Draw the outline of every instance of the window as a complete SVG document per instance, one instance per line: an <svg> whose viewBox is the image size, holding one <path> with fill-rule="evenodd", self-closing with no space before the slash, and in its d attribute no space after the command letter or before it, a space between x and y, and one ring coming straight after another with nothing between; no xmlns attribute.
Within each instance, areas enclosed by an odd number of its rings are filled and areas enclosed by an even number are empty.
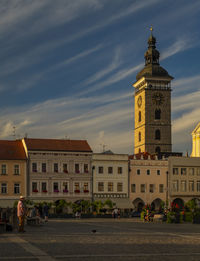
<svg viewBox="0 0 200 261"><path fill-rule="evenodd" d="M186 181L185 180L181 180L181 192L186 192Z"/></svg>
<svg viewBox="0 0 200 261"><path fill-rule="evenodd" d="M6 164L2 164L1 167L1 173L2 175L6 175L7 171L6 168Z"/></svg>
<svg viewBox="0 0 200 261"><path fill-rule="evenodd" d="M189 168L189 175L193 176L194 174L194 168Z"/></svg>
<svg viewBox="0 0 200 261"><path fill-rule="evenodd" d="M160 140L161 139L161 135L160 130L157 129L155 132L155 138L156 140Z"/></svg>
<svg viewBox="0 0 200 261"><path fill-rule="evenodd" d="M15 165L14 166L14 175L19 175L20 173L19 169L19 165L17 164Z"/></svg>
<svg viewBox="0 0 200 261"><path fill-rule="evenodd" d="M197 175L200 176L200 168L197 168Z"/></svg>
<svg viewBox="0 0 200 261"><path fill-rule="evenodd" d="M141 142L141 132L139 132L138 137L138 141Z"/></svg>
<svg viewBox="0 0 200 261"><path fill-rule="evenodd" d="M46 171L46 163L42 163L42 172L45 173Z"/></svg>
<svg viewBox="0 0 200 261"><path fill-rule="evenodd" d="M187 171L186 168L181 168L181 175L186 175Z"/></svg>
<svg viewBox="0 0 200 261"><path fill-rule="evenodd" d="M98 173L101 174L103 173L103 168L104 167L100 166L98 168Z"/></svg>
<svg viewBox="0 0 200 261"><path fill-rule="evenodd" d="M32 192L38 192L37 186L37 182L32 182Z"/></svg>
<svg viewBox="0 0 200 261"><path fill-rule="evenodd" d="M118 167L118 174L122 174L122 167Z"/></svg>
<svg viewBox="0 0 200 261"><path fill-rule="evenodd" d="M2 183L1 186L1 193L3 194L7 194L7 184L6 183Z"/></svg>
<svg viewBox="0 0 200 261"><path fill-rule="evenodd" d="M194 192L194 181L189 181L189 190L190 192Z"/></svg>
<svg viewBox="0 0 200 261"><path fill-rule="evenodd" d="M141 184L141 193L145 193L145 184Z"/></svg>
<svg viewBox="0 0 200 261"><path fill-rule="evenodd" d="M79 182L75 182L74 186L75 192L80 192L80 183Z"/></svg>
<svg viewBox="0 0 200 261"><path fill-rule="evenodd" d="M138 121L141 122L141 111L139 111L138 116Z"/></svg>
<svg viewBox="0 0 200 261"><path fill-rule="evenodd" d="M161 151L160 147L158 147L160 146L156 147L155 152L159 154Z"/></svg>
<svg viewBox="0 0 200 261"><path fill-rule="evenodd" d="M113 167L108 167L108 174L112 174L113 172Z"/></svg>
<svg viewBox="0 0 200 261"><path fill-rule="evenodd" d="M150 175L150 170L148 168L146 173L148 174L146 175Z"/></svg>
<svg viewBox="0 0 200 261"><path fill-rule="evenodd" d="M14 194L20 194L20 184L18 183L14 183Z"/></svg>
<svg viewBox="0 0 200 261"><path fill-rule="evenodd" d="M68 167L66 163L64 163L63 166L63 171L64 173L68 173Z"/></svg>
<svg viewBox="0 0 200 261"><path fill-rule="evenodd" d="M173 181L172 185L172 189L174 192L178 192L179 188L178 187L178 180L174 180L176 181Z"/></svg>
<svg viewBox="0 0 200 261"><path fill-rule="evenodd" d="M200 181L197 181L197 191L200 192Z"/></svg>
<svg viewBox="0 0 200 261"><path fill-rule="evenodd" d="M99 192L103 192L104 190L104 183L102 182L98 182L98 190Z"/></svg>
<svg viewBox="0 0 200 261"><path fill-rule="evenodd" d="M75 164L75 173L80 173L79 164Z"/></svg>
<svg viewBox="0 0 200 261"><path fill-rule="evenodd" d="M58 163L54 163L54 172L57 173L58 173Z"/></svg>
<svg viewBox="0 0 200 261"><path fill-rule="evenodd" d="M58 182L54 182L53 185L53 191L55 192L59 192L59 189Z"/></svg>
<svg viewBox="0 0 200 261"><path fill-rule="evenodd" d="M160 175L160 170L157 170L157 175Z"/></svg>
<svg viewBox="0 0 200 261"><path fill-rule="evenodd" d="M121 183L117 183L117 192L122 192L123 190L123 183L119 182Z"/></svg>
<svg viewBox="0 0 200 261"><path fill-rule="evenodd" d="M42 192L47 192L47 186L46 182L42 182Z"/></svg>
<svg viewBox="0 0 200 261"><path fill-rule="evenodd" d="M163 193L164 191L164 185L163 184L159 184L159 193Z"/></svg>
<svg viewBox="0 0 200 261"><path fill-rule="evenodd" d="M84 164L84 173L88 173L88 164Z"/></svg>
<svg viewBox="0 0 200 261"><path fill-rule="evenodd" d="M88 183L84 183L84 192L89 192L88 187Z"/></svg>
<svg viewBox="0 0 200 261"><path fill-rule="evenodd" d="M108 192L113 192L113 182L108 182Z"/></svg>
<svg viewBox="0 0 200 261"><path fill-rule="evenodd" d="M37 172L37 163L32 163L32 172Z"/></svg>
<svg viewBox="0 0 200 261"><path fill-rule="evenodd" d="M68 182L63 182L63 192L68 192Z"/></svg>
<svg viewBox="0 0 200 261"><path fill-rule="evenodd" d="M138 152L139 153L141 153L141 149L139 147Z"/></svg>
<svg viewBox="0 0 200 261"><path fill-rule="evenodd" d="M140 175L140 169L137 169L137 175Z"/></svg>
<svg viewBox="0 0 200 261"><path fill-rule="evenodd" d="M149 192L152 193L154 192L154 184L150 184L149 187Z"/></svg>
<svg viewBox="0 0 200 261"><path fill-rule="evenodd" d="M136 192L136 184L131 184L131 192L134 193Z"/></svg>
<svg viewBox="0 0 200 261"><path fill-rule="evenodd" d="M155 112L155 120L160 120L161 118L161 110L160 109L156 109Z"/></svg>
<svg viewBox="0 0 200 261"><path fill-rule="evenodd" d="M178 175L178 168L173 168L173 175Z"/></svg>

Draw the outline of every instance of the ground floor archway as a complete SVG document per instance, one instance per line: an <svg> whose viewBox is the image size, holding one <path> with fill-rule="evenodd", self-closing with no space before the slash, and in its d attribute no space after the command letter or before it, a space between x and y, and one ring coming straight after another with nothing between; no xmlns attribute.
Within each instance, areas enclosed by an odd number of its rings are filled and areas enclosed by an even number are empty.
<svg viewBox="0 0 200 261"><path fill-rule="evenodd" d="M134 207L136 211L141 212L145 204L143 200L140 198L136 198L136 199L132 201L134 202L132 202Z"/></svg>
<svg viewBox="0 0 200 261"><path fill-rule="evenodd" d="M184 202L181 198L178 198L174 199L172 203L176 206L178 206L179 209L183 209L184 207Z"/></svg>
<svg viewBox="0 0 200 261"><path fill-rule="evenodd" d="M152 201L151 206L151 210L155 211L159 211L161 209L162 205L162 200L160 198L156 198L156 199Z"/></svg>

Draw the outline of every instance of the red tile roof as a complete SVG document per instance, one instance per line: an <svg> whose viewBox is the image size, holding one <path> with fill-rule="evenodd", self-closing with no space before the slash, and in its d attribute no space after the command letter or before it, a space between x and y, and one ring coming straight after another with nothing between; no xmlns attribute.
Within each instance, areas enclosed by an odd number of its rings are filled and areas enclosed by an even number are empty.
<svg viewBox="0 0 200 261"><path fill-rule="evenodd" d="M24 139L28 150L32 150L55 151L62 151L81 152L92 152L92 151L89 145L86 140L73 140L45 139L40 139L26 138Z"/></svg>
<svg viewBox="0 0 200 261"><path fill-rule="evenodd" d="M0 140L0 160L26 160L26 156L25 151L23 146L22 141L18 140L13 141L7 140Z"/></svg>
<svg viewBox="0 0 200 261"><path fill-rule="evenodd" d="M145 159L146 161L150 156L150 159L155 160L155 155L152 155L147 152L140 152L142 153L134 154L129 156L129 160L132 159L137 159L137 160L141 159Z"/></svg>

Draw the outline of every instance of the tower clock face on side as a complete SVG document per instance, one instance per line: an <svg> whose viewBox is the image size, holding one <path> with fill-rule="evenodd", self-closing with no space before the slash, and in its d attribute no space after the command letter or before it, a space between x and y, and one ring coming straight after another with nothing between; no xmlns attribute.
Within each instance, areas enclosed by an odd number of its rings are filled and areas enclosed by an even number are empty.
<svg viewBox="0 0 200 261"><path fill-rule="evenodd" d="M141 107L142 103L142 97L140 95L137 100L138 107Z"/></svg>
<svg viewBox="0 0 200 261"><path fill-rule="evenodd" d="M154 94L153 95L152 99L154 104L159 105L163 104L164 100L164 97L162 93L157 92Z"/></svg>

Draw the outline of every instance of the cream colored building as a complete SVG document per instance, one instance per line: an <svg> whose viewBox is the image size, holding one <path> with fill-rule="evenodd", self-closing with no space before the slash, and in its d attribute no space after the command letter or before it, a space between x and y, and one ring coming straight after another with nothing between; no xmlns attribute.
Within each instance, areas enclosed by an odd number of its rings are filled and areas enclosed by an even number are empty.
<svg viewBox="0 0 200 261"><path fill-rule="evenodd" d="M25 147L28 153L29 159L28 167L29 165L28 182L29 182L28 193L30 199L40 201L55 201L59 199L63 199L74 202L81 199L90 200L92 196L92 185L91 187L92 173L91 169L92 151L86 140L67 140L45 139L35 139L25 138L23 141Z"/></svg>
<svg viewBox="0 0 200 261"><path fill-rule="evenodd" d="M151 206L158 210L162 201L166 202L167 194L167 182L168 162L165 158L158 160L156 156L151 156L147 153L135 154L137 155L130 156L130 196L129 196L132 203L133 208L137 211L141 211L145 204L153 205Z"/></svg>
<svg viewBox="0 0 200 261"><path fill-rule="evenodd" d="M115 154L109 151L102 153L94 153L92 157L93 173L93 195L95 200L100 200L104 201L108 199L115 203L118 208L131 208L130 202L128 196L129 196L128 183L129 179L128 156L127 154Z"/></svg>
<svg viewBox="0 0 200 261"><path fill-rule="evenodd" d="M167 71L159 65L159 58L160 54L155 45L157 39L151 34L148 40L148 49L145 53L145 67L138 73L136 77L136 81L133 85L135 92L135 115L134 144L134 154L143 152L147 152L151 154L163 152L172 152L171 131L171 81L173 77L169 75Z"/></svg>
<svg viewBox="0 0 200 261"><path fill-rule="evenodd" d="M19 199L20 195L27 196L27 167L26 162L27 164L27 159L26 154L21 141L0 140L0 207L13 207L14 202Z"/></svg>
<svg viewBox="0 0 200 261"><path fill-rule="evenodd" d="M178 204L179 206L183 206L186 202L194 198L200 200L200 157L196 157L192 158L188 157L169 157L169 201L170 203L174 202Z"/></svg>
<svg viewBox="0 0 200 261"><path fill-rule="evenodd" d="M191 157L200 157L200 123L198 123L198 124L192 133L192 150Z"/></svg>

